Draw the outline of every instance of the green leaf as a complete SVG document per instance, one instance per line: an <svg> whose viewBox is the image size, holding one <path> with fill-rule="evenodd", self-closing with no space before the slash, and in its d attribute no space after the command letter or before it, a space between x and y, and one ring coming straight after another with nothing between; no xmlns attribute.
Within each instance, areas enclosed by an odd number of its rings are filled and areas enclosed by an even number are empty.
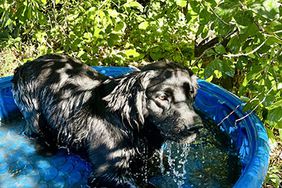
<svg viewBox="0 0 282 188"><path fill-rule="evenodd" d="M240 41L240 40L239 36L235 36L231 38L227 45L228 48L230 49L231 53L235 53L234 54L238 53L240 48L242 44Z"/></svg>
<svg viewBox="0 0 282 188"><path fill-rule="evenodd" d="M102 36L100 35L101 29L97 27L95 27L94 30L94 35L93 36L97 38L100 38Z"/></svg>
<svg viewBox="0 0 282 188"><path fill-rule="evenodd" d="M119 13L114 9L109 9L108 12L110 16L114 18L118 17Z"/></svg>
<svg viewBox="0 0 282 188"><path fill-rule="evenodd" d="M186 7L187 3L187 1L185 0L176 0L176 4L181 7Z"/></svg>
<svg viewBox="0 0 282 188"><path fill-rule="evenodd" d="M241 28L242 35L243 34L244 34L248 36L254 36L258 35L260 31L258 27L255 23L251 23L246 26L248 27Z"/></svg>
<svg viewBox="0 0 282 188"><path fill-rule="evenodd" d="M278 124L278 128L279 136L280 140L282 140L282 120L280 123L280 127Z"/></svg>
<svg viewBox="0 0 282 188"><path fill-rule="evenodd" d="M263 3L263 5L268 12L275 11L275 12L279 12L279 6L281 2L279 3L280 0L265 0Z"/></svg>
<svg viewBox="0 0 282 188"><path fill-rule="evenodd" d="M149 54L150 52L150 57L155 61L160 59L164 57L164 55L162 49L159 47L155 47L149 50L150 51Z"/></svg>
<svg viewBox="0 0 282 188"><path fill-rule="evenodd" d="M281 108L282 106L282 99L279 100L267 107L265 107L269 110L272 110L276 108Z"/></svg>
<svg viewBox="0 0 282 188"><path fill-rule="evenodd" d="M129 50L125 50L124 52L128 58L132 58L140 56L140 53L137 52L136 49L127 49Z"/></svg>
<svg viewBox="0 0 282 188"><path fill-rule="evenodd" d="M173 58L173 61L180 63L182 61L182 57L180 53L178 52L177 54L176 51L173 55L172 60Z"/></svg>
<svg viewBox="0 0 282 188"><path fill-rule="evenodd" d="M238 24L243 26L247 26L253 23L253 19L252 12L250 11L237 11L237 12L234 16L234 18Z"/></svg>
<svg viewBox="0 0 282 188"><path fill-rule="evenodd" d="M26 8L24 12L24 17L22 18L26 19L25 22L27 22L27 20L30 20L32 16L32 7L24 7Z"/></svg>
<svg viewBox="0 0 282 188"><path fill-rule="evenodd" d="M233 77L235 73L235 69L234 66L231 61L225 60L223 61L219 59L216 59L209 63L209 64L205 69L205 77L207 78L211 76L213 73L218 78L222 77L222 75Z"/></svg>
<svg viewBox="0 0 282 188"><path fill-rule="evenodd" d="M36 40L40 43L45 43L46 39L45 38L47 35L48 34L44 31L38 31L35 35Z"/></svg>
<svg viewBox="0 0 282 188"><path fill-rule="evenodd" d="M278 5L280 0L265 0L267 1L263 1L263 3L258 2L253 4L252 6L252 10L261 16L268 19L272 19L271 20L279 18L279 7L282 7Z"/></svg>
<svg viewBox="0 0 282 188"><path fill-rule="evenodd" d="M208 9L202 9L202 10L199 15L200 21L200 25L205 26L207 26L204 24L206 24L210 21L211 15L207 10Z"/></svg>
<svg viewBox="0 0 282 188"><path fill-rule="evenodd" d="M243 111L246 112L252 110L258 105L259 105L260 101L259 99L256 99L254 100L250 103L246 103L243 108Z"/></svg>
<svg viewBox="0 0 282 188"><path fill-rule="evenodd" d="M9 18L8 19L5 24L4 27L6 27L12 24L13 22L13 20Z"/></svg>
<svg viewBox="0 0 282 188"><path fill-rule="evenodd" d="M197 13L199 13L201 9L201 4L196 1L190 1L190 5L193 11Z"/></svg>
<svg viewBox="0 0 282 188"><path fill-rule="evenodd" d="M274 135L272 130L268 128L266 128L268 136L270 140L275 140L275 135Z"/></svg>
<svg viewBox="0 0 282 188"><path fill-rule="evenodd" d="M240 100L246 103L247 102L250 100L248 97L244 96L240 96Z"/></svg>
<svg viewBox="0 0 282 188"><path fill-rule="evenodd" d="M115 25L114 30L116 32L121 32L125 29L126 25L124 22L121 21L119 22Z"/></svg>
<svg viewBox="0 0 282 188"><path fill-rule="evenodd" d="M222 70L220 71L224 72L222 73L228 76L233 77L235 73L235 68L232 63L231 61L225 60L227 61L223 61L222 64Z"/></svg>
<svg viewBox="0 0 282 188"><path fill-rule="evenodd" d="M211 82L213 79L213 75L212 75L204 80L207 80L205 81Z"/></svg>
<svg viewBox="0 0 282 188"><path fill-rule="evenodd" d="M269 111L268 113L267 120L271 122L278 122L282 121L282 107L278 107L280 108L276 108L274 109Z"/></svg>
<svg viewBox="0 0 282 188"><path fill-rule="evenodd" d="M47 0L41 0L41 1L45 6L47 2Z"/></svg>
<svg viewBox="0 0 282 188"><path fill-rule="evenodd" d="M138 25L138 28L142 30L146 30L149 25L150 24L146 21L143 22Z"/></svg>
<svg viewBox="0 0 282 188"><path fill-rule="evenodd" d="M38 20L38 22L42 25L48 24L47 21L46 17L45 16L42 12L37 12Z"/></svg>
<svg viewBox="0 0 282 188"><path fill-rule="evenodd" d="M247 74L245 78L246 79L246 83L247 83L259 76L261 72L262 67L259 65L253 65L251 68L251 69Z"/></svg>
<svg viewBox="0 0 282 188"><path fill-rule="evenodd" d="M247 86L248 82L247 77L245 77L242 83L242 86L245 87Z"/></svg>
<svg viewBox="0 0 282 188"><path fill-rule="evenodd" d="M118 44L120 41L120 36L117 34L112 34L114 33L110 34L108 41L109 46L113 46Z"/></svg>
<svg viewBox="0 0 282 188"><path fill-rule="evenodd" d="M222 69L222 60L218 59L213 59L215 60L211 61L205 69L204 76L205 74L205 78L208 78L213 75L215 70L217 70L221 71Z"/></svg>
<svg viewBox="0 0 282 188"><path fill-rule="evenodd" d="M219 44L221 45L217 45L215 48L215 50L218 54L222 54L226 53L226 51L223 45Z"/></svg>
<svg viewBox="0 0 282 188"><path fill-rule="evenodd" d="M84 33L83 38L84 38L86 42L91 42L92 36L93 35L89 32L85 32L87 33Z"/></svg>
<svg viewBox="0 0 282 188"><path fill-rule="evenodd" d="M221 72L218 70L214 70L214 74L217 79L221 78L222 76L222 72Z"/></svg>
<svg viewBox="0 0 282 188"><path fill-rule="evenodd" d="M278 83L278 87L277 88L278 90L282 89L282 83Z"/></svg>

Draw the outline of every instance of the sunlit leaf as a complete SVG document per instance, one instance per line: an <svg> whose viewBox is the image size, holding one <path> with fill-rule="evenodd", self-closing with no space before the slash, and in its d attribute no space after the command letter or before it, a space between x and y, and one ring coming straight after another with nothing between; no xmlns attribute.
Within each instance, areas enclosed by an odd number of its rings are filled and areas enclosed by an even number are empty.
<svg viewBox="0 0 282 188"><path fill-rule="evenodd" d="M85 32L83 36L86 41L86 42L90 42L92 38L92 34L89 32L86 33Z"/></svg>
<svg viewBox="0 0 282 188"><path fill-rule="evenodd" d="M124 53L125 53L127 57L131 58L138 57L140 54L135 50L137 49L127 49L129 50L125 50Z"/></svg>
<svg viewBox="0 0 282 188"><path fill-rule="evenodd" d="M271 11L279 12L279 5L281 4L281 0L279 3L279 0L266 0L263 2L263 6L264 6L266 10L270 12Z"/></svg>
<svg viewBox="0 0 282 188"><path fill-rule="evenodd" d="M111 17L115 18L119 16L119 13L114 9L109 9L108 12Z"/></svg>
<svg viewBox="0 0 282 188"><path fill-rule="evenodd" d="M181 7L186 7L187 3L187 0L176 0L176 4Z"/></svg>
<svg viewBox="0 0 282 188"><path fill-rule="evenodd" d="M265 107L269 110L273 110L273 109L282 107L282 99L281 99L277 101L268 107Z"/></svg>
<svg viewBox="0 0 282 188"><path fill-rule="evenodd" d="M138 28L142 30L146 30L149 25L150 24L146 21L143 22L138 25Z"/></svg>
<svg viewBox="0 0 282 188"><path fill-rule="evenodd" d="M282 89L282 83L278 83L278 87L277 88L278 90Z"/></svg>
<svg viewBox="0 0 282 188"><path fill-rule="evenodd" d="M282 141L282 121L281 124L278 126L279 130L278 129L279 133L279 136Z"/></svg>
<svg viewBox="0 0 282 188"><path fill-rule="evenodd" d="M214 74L217 79L218 77L218 79L222 77L222 72L221 72L218 70L214 70Z"/></svg>

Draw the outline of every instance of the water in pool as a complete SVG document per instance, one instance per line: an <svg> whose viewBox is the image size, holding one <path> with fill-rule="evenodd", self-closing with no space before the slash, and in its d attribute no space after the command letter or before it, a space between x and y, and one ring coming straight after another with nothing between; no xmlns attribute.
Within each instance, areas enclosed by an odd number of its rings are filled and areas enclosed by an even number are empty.
<svg viewBox="0 0 282 188"><path fill-rule="evenodd" d="M162 150L154 155L148 163L148 169L143 177L148 177L148 181L157 187L164 188L184 187L188 188L192 187L196 188L208 187L212 188L227 187L232 187L240 175L240 162L236 151L229 138L225 134L218 130L216 126L205 121L205 127L196 141L189 145L168 142L164 144ZM69 154L64 150L60 150L56 155L42 155L37 152L35 145L32 141L21 134L24 121L19 120L8 123L0 123L0 187L10 188L19 187L23 188L26 187L32 188L43 187L86 187L87 179L91 171L91 165L77 155Z"/></svg>

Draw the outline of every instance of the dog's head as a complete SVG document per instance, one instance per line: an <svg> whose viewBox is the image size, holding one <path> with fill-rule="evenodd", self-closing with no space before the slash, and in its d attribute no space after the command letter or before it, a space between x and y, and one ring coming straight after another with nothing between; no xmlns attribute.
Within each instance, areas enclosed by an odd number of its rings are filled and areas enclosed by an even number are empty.
<svg viewBox="0 0 282 188"><path fill-rule="evenodd" d="M124 123L135 130L148 129L151 127L144 127L144 124L157 128L162 136L166 140L171 140L179 142L190 142L194 140L199 129L202 125L202 122L200 118L195 112L192 105L198 88L196 77L191 71L175 63L170 63L158 62L144 67L138 72L123 78L113 92L107 98L108 106L114 111L120 111Z"/></svg>

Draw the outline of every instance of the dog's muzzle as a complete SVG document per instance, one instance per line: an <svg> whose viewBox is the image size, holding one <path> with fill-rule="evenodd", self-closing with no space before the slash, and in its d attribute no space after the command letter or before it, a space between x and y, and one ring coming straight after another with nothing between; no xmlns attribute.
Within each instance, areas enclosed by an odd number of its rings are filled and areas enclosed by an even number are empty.
<svg viewBox="0 0 282 188"><path fill-rule="evenodd" d="M183 130L179 131L178 133L172 140L180 143L187 144L188 144L194 141L202 128L203 128L203 124L199 123L195 125L192 125L194 126L188 128L188 127Z"/></svg>

